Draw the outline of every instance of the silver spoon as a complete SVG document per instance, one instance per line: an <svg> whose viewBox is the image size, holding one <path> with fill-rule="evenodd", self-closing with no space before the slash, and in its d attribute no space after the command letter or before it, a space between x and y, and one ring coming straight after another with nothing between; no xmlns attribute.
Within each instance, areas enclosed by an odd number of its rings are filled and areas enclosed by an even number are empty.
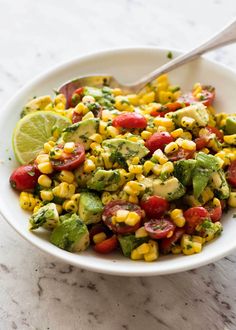
<svg viewBox="0 0 236 330"><path fill-rule="evenodd" d="M148 74L135 83L129 85L123 84L119 82L112 76L103 74L99 75L87 76L80 77L64 84L58 89L59 92L64 94L68 100L72 95L75 90L80 87L87 86L99 87L104 86L108 86L112 88L120 88L126 93L137 93L149 83L162 74L169 72L174 69L195 59L199 56L214 49L227 45L236 41L236 21L234 20L225 27L211 38L199 46L184 54L179 56L173 60L165 64Z"/></svg>

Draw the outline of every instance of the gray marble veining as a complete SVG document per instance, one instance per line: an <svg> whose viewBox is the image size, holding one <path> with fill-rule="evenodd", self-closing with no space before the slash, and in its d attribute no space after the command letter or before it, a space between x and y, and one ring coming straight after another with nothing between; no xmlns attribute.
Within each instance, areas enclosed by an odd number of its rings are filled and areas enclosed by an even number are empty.
<svg viewBox="0 0 236 330"><path fill-rule="evenodd" d="M148 278L125 278L91 273L60 262L36 249L20 237L0 217L0 330L14 329L63 330L72 329L89 330L144 329L221 330L236 330L236 273L235 269L236 257L235 253L220 261L193 271L172 275ZM187 49L202 41L236 14L236 4L234 0L203 0L195 2L186 0L177 1L165 0L122 0L118 1L106 0L37 1L24 0L18 1L0 0L1 9L0 14L0 96L2 104L25 83L39 73L62 61L96 50L105 48L138 45L156 45L164 47ZM236 46L232 45L208 55L212 58L236 69Z"/></svg>

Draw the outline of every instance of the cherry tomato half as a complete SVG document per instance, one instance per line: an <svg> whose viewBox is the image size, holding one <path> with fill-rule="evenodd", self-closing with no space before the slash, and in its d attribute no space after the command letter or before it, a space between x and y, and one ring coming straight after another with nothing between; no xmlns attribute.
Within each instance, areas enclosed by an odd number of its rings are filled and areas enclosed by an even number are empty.
<svg viewBox="0 0 236 330"><path fill-rule="evenodd" d="M204 136L205 137L200 137L195 139L196 146L196 150L200 150L204 148L208 145L209 140L208 138Z"/></svg>
<svg viewBox="0 0 236 330"><path fill-rule="evenodd" d="M190 208L184 212L184 216L186 220L186 226L185 224L186 233L188 234L192 234L197 226L203 222L206 218L210 218L210 215L207 210L203 207L193 207L191 208Z"/></svg>
<svg viewBox="0 0 236 330"><path fill-rule="evenodd" d="M59 159L53 159L51 156L50 159L51 163L54 169L54 170L58 171L67 170L73 170L79 167L79 165L83 163L85 159L85 150L83 145L79 143L75 143L75 149L73 153L69 153L63 152L61 158ZM62 149L63 149L64 145L57 145L57 148Z"/></svg>
<svg viewBox="0 0 236 330"><path fill-rule="evenodd" d="M102 218L104 222L108 227L110 229L115 233L124 234L135 232L140 226L141 222L141 219L140 220L136 225L132 226L127 225L123 222L113 224L112 222L112 218L115 214L116 216L117 211L122 209L125 210L136 212L140 217L141 218L143 217L143 212L139 206L122 200L118 200L108 203L105 207L102 216Z"/></svg>
<svg viewBox="0 0 236 330"><path fill-rule="evenodd" d="M209 214L212 221L213 222L220 221L222 214L222 210L221 206L214 207L210 207L206 206L206 208Z"/></svg>
<svg viewBox="0 0 236 330"><path fill-rule="evenodd" d="M181 238L185 231L183 228L176 228L173 235L169 238L165 238L160 240L160 250L163 254L167 254L171 252L171 249L174 244Z"/></svg>
<svg viewBox="0 0 236 330"><path fill-rule="evenodd" d="M117 116L113 121L113 126L117 127L128 128L126 129L139 128L146 128L147 124L147 121L145 117L140 114L136 113L124 113L122 114Z"/></svg>
<svg viewBox="0 0 236 330"><path fill-rule="evenodd" d="M193 150L188 150L181 148L179 148L178 151L177 151L173 153L169 156L168 155L168 159L172 161L176 161L182 159L190 159L194 157L194 155L195 151Z"/></svg>
<svg viewBox="0 0 236 330"><path fill-rule="evenodd" d="M118 241L115 235L113 235L113 236L105 240L100 243L97 244L93 247L96 252L103 254L107 254L113 251L117 248L118 245Z"/></svg>
<svg viewBox="0 0 236 330"><path fill-rule="evenodd" d="M181 103L177 102L172 102L174 103L170 103L163 105L160 104L160 107L151 111L150 114L151 116L155 117L159 116L160 117L164 117L166 113L173 112L181 108L183 108L182 107Z"/></svg>
<svg viewBox="0 0 236 330"><path fill-rule="evenodd" d="M32 191L35 187L37 183L38 178L41 174L37 167L34 165L25 165L18 167L11 175L9 179L10 184L13 189L20 191Z"/></svg>
<svg viewBox="0 0 236 330"><path fill-rule="evenodd" d="M90 242L94 243L93 242L93 238L95 235L100 233L103 232L109 236L111 236L112 233L108 227L103 223L98 223L94 225L93 225L91 229L89 230Z"/></svg>
<svg viewBox="0 0 236 330"><path fill-rule="evenodd" d="M170 232L172 231L173 233L175 229L175 225L168 219L161 218L163 219L153 219L149 221L144 223L145 230L146 230L151 238L155 239L159 239L167 237Z"/></svg>
<svg viewBox="0 0 236 330"><path fill-rule="evenodd" d="M141 201L140 205L143 210L144 210L147 217L151 218L155 218L160 217L169 209L169 205L168 201L164 198L157 196L151 196L146 199Z"/></svg>
<svg viewBox="0 0 236 330"><path fill-rule="evenodd" d="M164 150L165 146L169 143L174 141L173 137L167 132L162 132L160 133L155 133L147 140L145 144L146 148L148 148L151 154L152 154L158 149Z"/></svg>
<svg viewBox="0 0 236 330"><path fill-rule="evenodd" d="M234 187L236 187L236 160L232 161L232 162L228 169L228 182Z"/></svg>
<svg viewBox="0 0 236 330"><path fill-rule="evenodd" d="M82 115L77 113L78 112L73 111L72 118L72 122L73 124L81 121L81 120L83 116Z"/></svg>

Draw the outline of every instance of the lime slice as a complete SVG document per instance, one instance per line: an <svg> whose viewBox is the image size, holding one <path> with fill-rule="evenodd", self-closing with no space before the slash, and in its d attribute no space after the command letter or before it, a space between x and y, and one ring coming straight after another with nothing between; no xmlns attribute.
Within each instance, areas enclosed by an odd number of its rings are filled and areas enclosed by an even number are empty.
<svg viewBox="0 0 236 330"><path fill-rule="evenodd" d="M55 113L51 111L38 111L27 115L21 119L20 119L15 128L13 135L13 147L15 155L18 161L22 164L27 164L33 161L41 150L42 150L44 143L51 139L53 131L57 126L61 130L70 125L71 123L69 119Z"/></svg>

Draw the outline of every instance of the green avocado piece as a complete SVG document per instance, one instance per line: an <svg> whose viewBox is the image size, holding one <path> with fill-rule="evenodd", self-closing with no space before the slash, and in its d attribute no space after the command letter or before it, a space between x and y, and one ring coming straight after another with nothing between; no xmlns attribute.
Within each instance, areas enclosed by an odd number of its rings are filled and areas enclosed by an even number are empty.
<svg viewBox="0 0 236 330"><path fill-rule="evenodd" d="M220 199L225 199L229 198L230 190L229 186L226 179L224 171L221 169L216 172L213 173L211 179L211 186L215 191L216 196Z"/></svg>
<svg viewBox="0 0 236 330"><path fill-rule="evenodd" d="M62 136L62 140L65 142L69 142L82 143L84 146L86 151L89 149L92 142L93 141L88 138L93 134L97 133L99 125L99 119L93 118L91 118L71 125L67 127L63 130Z"/></svg>
<svg viewBox="0 0 236 330"><path fill-rule="evenodd" d="M168 119L170 116L177 126L181 126L181 119L184 117L189 117L195 120L195 127L206 127L209 121L209 115L205 106L201 103L196 103L174 112L168 113Z"/></svg>
<svg viewBox="0 0 236 330"><path fill-rule="evenodd" d="M218 158L213 155L202 153L204 152L200 152L197 154L196 161L196 167L200 167L210 169L213 171L216 171L220 169L220 163L218 159Z"/></svg>
<svg viewBox="0 0 236 330"><path fill-rule="evenodd" d="M102 217L103 205L100 199L96 194L89 192L83 192L80 194L79 207L79 215L81 219L85 224L90 224L100 222Z"/></svg>
<svg viewBox="0 0 236 330"><path fill-rule="evenodd" d="M53 231L50 238L50 242L60 248L67 251L72 252L77 252L84 251L89 245L89 232L86 225L81 221L78 215L72 214L69 218L65 220L56 227Z"/></svg>
<svg viewBox="0 0 236 330"><path fill-rule="evenodd" d="M104 191L102 190L111 191L116 191L123 183L121 180L121 178L120 174L118 170L108 170L98 169L98 170L94 172L92 176L87 182L87 188L99 191Z"/></svg>
<svg viewBox="0 0 236 330"><path fill-rule="evenodd" d="M46 229L52 229L56 227L59 223L59 217L57 209L55 203L48 203L40 208L40 209L31 216L29 220L30 224L30 230L38 229L41 225L42 226Z"/></svg>
<svg viewBox="0 0 236 330"><path fill-rule="evenodd" d="M21 113L21 118L22 118L26 115L30 113L42 110L44 110L46 106L53 102L50 96L48 95L46 95L44 96L34 98L27 103L24 107Z"/></svg>
<svg viewBox="0 0 236 330"><path fill-rule="evenodd" d="M111 139L103 141L102 145L106 150L110 152L112 159L117 157L124 161L128 160L136 156L140 158L140 159L146 156L149 152L149 150L142 144L119 138L113 138L115 139ZM114 161L119 161L118 159L114 159Z"/></svg>
<svg viewBox="0 0 236 330"><path fill-rule="evenodd" d="M196 165L196 160L192 159L187 159L189 160L180 160L174 163L174 176L185 186L186 186L190 185L192 181L191 181L193 173L193 171Z"/></svg>
<svg viewBox="0 0 236 330"><path fill-rule="evenodd" d="M118 236L118 240L120 244L122 251L125 257L130 257L132 250L139 246L140 245L146 242L148 242L149 238L150 237L136 238L135 235L130 234L130 235L121 236L121 235Z"/></svg>
<svg viewBox="0 0 236 330"><path fill-rule="evenodd" d="M226 123L225 128L226 134L233 135L231 134L236 134L236 117L231 116L233 117L229 117L226 119Z"/></svg>
<svg viewBox="0 0 236 330"><path fill-rule="evenodd" d="M182 184L176 177L172 177L165 181L163 181L159 179L154 180L153 183L153 191L154 195L155 195L166 198L169 202L170 201L178 199L184 195L186 190L184 186Z"/></svg>
<svg viewBox="0 0 236 330"><path fill-rule="evenodd" d="M211 176L213 171L210 169L197 167L194 169L193 176L193 189L194 197L198 199L201 194L206 187Z"/></svg>

